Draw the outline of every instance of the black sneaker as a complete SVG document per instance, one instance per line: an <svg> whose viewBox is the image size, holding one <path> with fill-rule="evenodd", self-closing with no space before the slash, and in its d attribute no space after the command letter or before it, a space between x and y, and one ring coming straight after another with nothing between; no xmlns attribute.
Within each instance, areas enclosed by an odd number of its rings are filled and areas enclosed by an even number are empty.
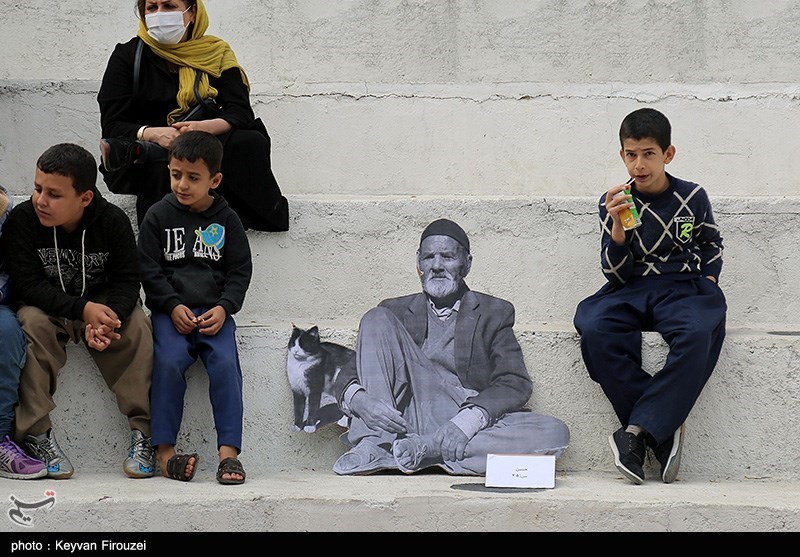
<svg viewBox="0 0 800 557"><path fill-rule="evenodd" d="M676 479L680 465L683 444L685 433L685 426L681 425L670 438L658 446L653 448L653 452L656 458L661 465L661 478L664 483L671 483Z"/></svg>
<svg viewBox="0 0 800 557"><path fill-rule="evenodd" d="M643 432L637 435L627 432L621 427L609 437L609 443L614 454L615 465L620 472L631 481L636 484L642 484L645 478L643 466L646 451L645 436Z"/></svg>

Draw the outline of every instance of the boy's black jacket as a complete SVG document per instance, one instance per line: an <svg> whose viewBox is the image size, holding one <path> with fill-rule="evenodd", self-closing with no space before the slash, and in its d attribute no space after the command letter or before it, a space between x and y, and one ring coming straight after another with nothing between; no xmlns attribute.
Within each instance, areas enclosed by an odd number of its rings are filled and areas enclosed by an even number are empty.
<svg viewBox="0 0 800 557"><path fill-rule="evenodd" d="M68 233L60 227L45 227L40 223L30 199L16 206L9 215L3 230L1 249L10 275L15 285L15 302L37 307L50 315L82 321L82 313L87 301L102 303L110 307L123 323L133 310L139 299L140 279L136 243L130 219L122 209L110 203L94 189L94 198L86 208L80 224L74 232Z"/></svg>
<svg viewBox="0 0 800 557"><path fill-rule="evenodd" d="M248 239L240 219L223 197L212 191L213 204L203 212L193 212L178 202L174 193L169 193L149 209L141 225L138 241L140 262L147 307L153 311L163 312L169 315L177 305L183 304L192 309L209 308L220 304L230 316L239 311L243 305L252 275L252 260Z"/></svg>

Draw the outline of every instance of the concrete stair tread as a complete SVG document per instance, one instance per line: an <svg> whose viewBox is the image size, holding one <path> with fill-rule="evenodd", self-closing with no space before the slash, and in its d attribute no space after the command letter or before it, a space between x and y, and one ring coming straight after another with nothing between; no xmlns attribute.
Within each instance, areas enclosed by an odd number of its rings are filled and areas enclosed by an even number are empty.
<svg viewBox="0 0 800 557"><path fill-rule="evenodd" d="M115 473L78 473L68 481L39 480L29 481L0 480L0 486L21 501L38 501L45 490L55 491L56 504L51 511L29 511L35 531L106 531L165 532L233 531L238 532L291 531L665 531L800 531L800 482L752 478L736 481L680 478L668 486L654 478L637 487L615 472L557 473L555 489L514 489L484 488L484 478L453 476L437 472L415 474L385 473L363 477L343 477L327 471L297 469L249 476L244 486L222 486L214 480L213 471L200 471L192 482L180 482L160 477L136 481Z"/></svg>
<svg viewBox="0 0 800 557"><path fill-rule="evenodd" d="M457 220L471 237L474 262L468 281L471 288L510 300L515 305L518 321L570 321L579 302L599 289L605 282L599 263L599 233L596 196L468 196L464 197L289 195L291 230L279 233L250 232L248 236L254 262L254 277L239 317L245 321L265 321L274 316L322 320L345 319L357 322L366 311L385 298L419 290L419 281L414 269L414 255L421 230L432 220L446 215ZM730 327L754 326L795 321L800 312L800 261L794 253L796 227L800 224L800 197L767 196L754 198L714 197L714 215L723 232L725 255L720 283L728 302L728 323ZM134 196L109 196L132 216L134 212Z"/></svg>
<svg viewBox="0 0 800 557"><path fill-rule="evenodd" d="M797 336L768 334L764 329L730 329L719 363L687 421L687 436L682 468L683 476L738 480L753 476L788 480L798 479L795 443L784 432L797 430L799 417L793 409L800 394L796 364L800 348ZM286 347L291 331L291 320L239 327L238 336L244 383L244 435L242 460L247 470L258 476L286 469L315 469L329 471L346 446L338 438L344 430L332 424L312 433L292 431L292 395L286 375ZM568 472L593 471L614 472L606 437L620 425L599 386L589 378L580 355L577 333L565 324L548 323L553 329L522 323L515 328L534 385L530 408L565 420L571 431L570 449L557 461L557 469ZM78 469L88 472L116 470L128 439L123 417L84 348L70 344L68 364L61 374L55 400L57 407L51 414L60 444ZM215 462L215 434L208 392L208 377L200 363L188 369L183 423L177 448L201 454L201 470ZM321 339L355 347L358 324L339 320L320 323ZM648 371L659 370L666 355L666 345L657 333L646 333L643 339L643 363Z"/></svg>

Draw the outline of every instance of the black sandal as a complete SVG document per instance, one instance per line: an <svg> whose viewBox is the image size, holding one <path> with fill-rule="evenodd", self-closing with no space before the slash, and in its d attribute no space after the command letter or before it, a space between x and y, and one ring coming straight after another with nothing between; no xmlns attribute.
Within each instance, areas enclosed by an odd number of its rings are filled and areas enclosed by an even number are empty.
<svg viewBox="0 0 800 557"><path fill-rule="evenodd" d="M167 465L167 471L169 478L181 481L189 481L193 479L198 466L199 459L197 453L190 454L177 454L169 458ZM187 477L186 469L191 458L194 458L194 462L192 470Z"/></svg>
<svg viewBox="0 0 800 557"><path fill-rule="evenodd" d="M222 460L219 465L216 477L218 482L222 484L231 485L241 484L244 483L246 475L243 467L240 461L236 458L229 457ZM231 478L227 479L223 478L223 474L237 474L243 477L240 479L235 479Z"/></svg>

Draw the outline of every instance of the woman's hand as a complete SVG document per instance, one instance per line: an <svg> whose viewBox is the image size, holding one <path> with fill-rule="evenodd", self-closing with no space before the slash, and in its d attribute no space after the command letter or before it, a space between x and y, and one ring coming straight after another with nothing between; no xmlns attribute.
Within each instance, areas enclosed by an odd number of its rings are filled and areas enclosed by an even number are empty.
<svg viewBox="0 0 800 557"><path fill-rule="evenodd" d="M171 126L181 134L190 131L202 131L210 133L213 135L221 135L228 132L232 129L231 125L226 120L220 118L198 121L178 122Z"/></svg>
<svg viewBox="0 0 800 557"><path fill-rule="evenodd" d="M166 149L170 149L172 143L181 133L173 127L167 126L169 127L146 127L142 135L143 140L155 143Z"/></svg>

